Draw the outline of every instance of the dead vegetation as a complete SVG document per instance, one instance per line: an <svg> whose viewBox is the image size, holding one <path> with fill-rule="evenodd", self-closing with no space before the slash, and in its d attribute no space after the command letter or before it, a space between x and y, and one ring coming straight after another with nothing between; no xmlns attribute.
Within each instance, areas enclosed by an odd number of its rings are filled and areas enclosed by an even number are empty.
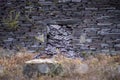
<svg viewBox="0 0 120 80"><path fill-rule="evenodd" d="M111 55L99 54L98 55L90 56L88 56L86 60L80 61L80 59L73 59L67 58L61 55L59 55L55 56L55 59L59 61L66 69L67 67L66 71L67 70L65 74L64 75L56 76L50 76L46 75L38 76L35 74L32 79L33 80L119 80L120 78L120 55L110 56ZM0 58L0 80L31 80L27 78L22 74L22 69L25 61L32 59L34 55L32 54L25 53L23 54L18 54L11 57L7 58L6 57ZM87 72L83 73L76 73L80 71L74 71L75 65L81 64L83 64L81 63L86 64L89 66L89 70ZM3 66L3 70L2 68Z"/></svg>

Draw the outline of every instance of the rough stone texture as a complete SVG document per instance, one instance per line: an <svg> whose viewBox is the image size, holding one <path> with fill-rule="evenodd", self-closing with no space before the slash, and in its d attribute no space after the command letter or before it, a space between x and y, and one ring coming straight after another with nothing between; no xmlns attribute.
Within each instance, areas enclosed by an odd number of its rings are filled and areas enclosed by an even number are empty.
<svg viewBox="0 0 120 80"><path fill-rule="evenodd" d="M63 70L61 65L56 61L52 59L33 59L35 60L26 61L26 64L23 68L23 73L24 75L29 77L30 78L34 75L35 75L36 72L38 74L36 75L40 75L38 76L46 74L53 75L60 75L62 71Z"/></svg>
<svg viewBox="0 0 120 80"><path fill-rule="evenodd" d="M59 49L59 51L74 55L73 53L86 52L100 53L101 52L109 53L116 52L116 53L120 51L120 29L120 10L119 6L120 4L119 0L59 0L55 2L56 1L47 0L49 1L41 0L30 0L32 1L22 0L18 1L12 0L8 1L4 0L0 0L0 18L1 16L0 23L0 46L7 49L19 51L21 47L24 48L30 52L37 52L46 51L52 53L56 53L56 50ZM19 21L19 27L16 29L12 30L7 28L8 27L2 19L5 18L6 20L8 16L9 17L8 13L14 9L16 12L20 12ZM16 6L19 5L21 6Z"/></svg>

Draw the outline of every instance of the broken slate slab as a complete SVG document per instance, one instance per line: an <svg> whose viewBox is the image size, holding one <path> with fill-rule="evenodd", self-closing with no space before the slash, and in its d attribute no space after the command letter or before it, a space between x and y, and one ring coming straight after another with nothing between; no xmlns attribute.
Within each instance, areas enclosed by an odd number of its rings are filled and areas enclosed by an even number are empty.
<svg viewBox="0 0 120 80"><path fill-rule="evenodd" d="M65 24L63 25L68 24L75 24L81 21L80 19L66 19L62 20L56 20L56 23L59 24Z"/></svg>
<svg viewBox="0 0 120 80"><path fill-rule="evenodd" d="M52 27L56 29L60 29L62 27L58 25L49 25Z"/></svg>

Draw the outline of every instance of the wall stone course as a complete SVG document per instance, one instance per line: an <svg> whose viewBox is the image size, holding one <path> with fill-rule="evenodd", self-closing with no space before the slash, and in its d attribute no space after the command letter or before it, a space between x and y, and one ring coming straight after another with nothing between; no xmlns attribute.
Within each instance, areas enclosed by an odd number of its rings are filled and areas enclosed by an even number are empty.
<svg viewBox="0 0 120 80"><path fill-rule="evenodd" d="M119 41L120 35L120 11L118 7L118 1L114 6L115 2L112 6L109 0L90 0L92 1L86 0L58 0L58 2L54 2L42 0L32 0L28 2L25 0L16 1L12 0L7 1L7 2L2 0L2 2L0 2L0 18L1 16L0 23L0 45L5 48L18 50L18 49L14 47L19 46L20 46L26 49L30 52L41 52L41 50L46 51L52 53L56 53L56 49L59 48L61 52L66 52L69 56L71 52L92 52L96 53L98 52L111 53L116 51L116 52L120 50L119 43L120 45L120 39ZM18 11L20 12L19 21L19 27L16 29L12 30L6 28L8 27L2 19L8 17L8 13L13 10L17 12ZM45 35L42 37L40 36ZM19 6L16 5L21 5Z"/></svg>

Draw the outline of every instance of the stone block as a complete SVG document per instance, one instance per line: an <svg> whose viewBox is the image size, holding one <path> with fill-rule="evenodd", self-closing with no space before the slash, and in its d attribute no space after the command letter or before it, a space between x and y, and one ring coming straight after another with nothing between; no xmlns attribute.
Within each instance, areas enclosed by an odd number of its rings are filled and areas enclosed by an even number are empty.
<svg viewBox="0 0 120 80"><path fill-rule="evenodd" d="M68 24L68 25L72 24L76 24L82 20L78 19L64 19L62 20L56 20L56 23L59 24L65 25Z"/></svg>
<svg viewBox="0 0 120 80"><path fill-rule="evenodd" d="M81 2L83 0L72 0L72 2Z"/></svg>
<svg viewBox="0 0 120 80"><path fill-rule="evenodd" d="M73 44L76 45L74 44L79 44L80 43L80 39L73 39Z"/></svg>
<svg viewBox="0 0 120 80"><path fill-rule="evenodd" d="M54 28L59 29L62 27L58 25L49 25Z"/></svg>
<svg viewBox="0 0 120 80"><path fill-rule="evenodd" d="M11 42L15 39L13 38L9 38L6 40L3 41L5 42Z"/></svg>
<svg viewBox="0 0 120 80"><path fill-rule="evenodd" d="M97 23L98 26L111 26L113 24L111 23Z"/></svg>
<svg viewBox="0 0 120 80"><path fill-rule="evenodd" d="M25 62L25 66L23 67L24 69L23 70L23 74L29 77L30 78L35 75L36 72L37 74L38 75L40 76L45 74L54 75L58 75L62 72L62 68L60 64L56 61L52 59L32 59L34 60L27 61Z"/></svg>
<svg viewBox="0 0 120 80"><path fill-rule="evenodd" d="M100 10L115 10L117 8L113 7L107 7L103 8L100 8Z"/></svg>
<svg viewBox="0 0 120 80"><path fill-rule="evenodd" d="M113 16L101 16L97 18L98 20L101 19L108 19L112 17Z"/></svg>
<svg viewBox="0 0 120 80"><path fill-rule="evenodd" d="M74 10L73 15L75 17L81 17L81 19L84 14L81 12L75 12ZM79 8L77 9L81 9L83 8Z"/></svg>
<svg viewBox="0 0 120 80"><path fill-rule="evenodd" d="M52 2L48 1L44 1L46 2L38 2L43 6L52 6L53 5Z"/></svg>
<svg viewBox="0 0 120 80"><path fill-rule="evenodd" d="M101 46L101 48L106 48L107 47L108 49L109 45L110 44L102 43Z"/></svg>
<svg viewBox="0 0 120 80"><path fill-rule="evenodd" d="M31 24L20 24L20 26L25 27L29 27L33 25Z"/></svg>
<svg viewBox="0 0 120 80"><path fill-rule="evenodd" d="M104 49L106 50L101 50L101 52L105 53L109 53L111 51L108 49Z"/></svg>
<svg viewBox="0 0 120 80"><path fill-rule="evenodd" d="M119 47L120 49L120 44L116 44L115 47Z"/></svg>
<svg viewBox="0 0 120 80"><path fill-rule="evenodd" d="M84 9L86 10L88 10L95 11L99 9L94 7L89 8L91 7L87 8Z"/></svg>
<svg viewBox="0 0 120 80"><path fill-rule="evenodd" d="M117 24L117 28L120 29L120 24Z"/></svg>
<svg viewBox="0 0 120 80"><path fill-rule="evenodd" d="M112 36L114 37L115 36L119 36L120 34L120 33L107 33L103 35L109 36L107 35Z"/></svg>
<svg viewBox="0 0 120 80"><path fill-rule="evenodd" d="M113 29L112 28L111 33L120 33L120 29Z"/></svg>
<svg viewBox="0 0 120 80"><path fill-rule="evenodd" d="M101 29L99 28L84 28L85 32L89 32L90 33L95 32L95 33Z"/></svg>
<svg viewBox="0 0 120 80"><path fill-rule="evenodd" d="M102 30L98 31L98 34L102 35L106 35L106 34L110 33L111 29L100 29Z"/></svg>
<svg viewBox="0 0 120 80"><path fill-rule="evenodd" d="M37 16L32 16L32 19L36 21L40 20L42 18Z"/></svg>
<svg viewBox="0 0 120 80"><path fill-rule="evenodd" d="M92 41L92 39L86 39L87 44L88 43L91 43Z"/></svg>

